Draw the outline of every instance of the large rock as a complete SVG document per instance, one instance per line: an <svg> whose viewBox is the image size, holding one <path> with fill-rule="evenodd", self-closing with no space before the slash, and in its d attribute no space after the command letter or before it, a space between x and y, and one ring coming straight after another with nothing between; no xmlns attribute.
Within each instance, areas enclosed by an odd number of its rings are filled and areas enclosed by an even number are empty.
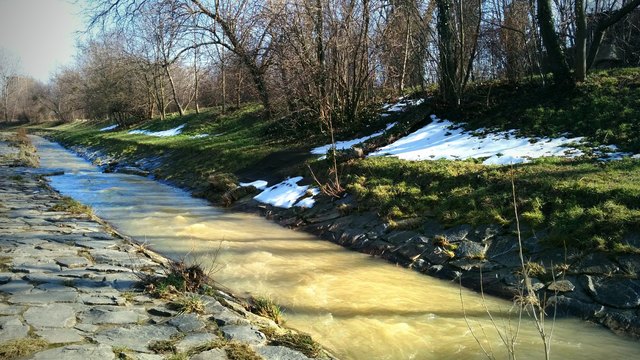
<svg viewBox="0 0 640 360"><path fill-rule="evenodd" d="M32 360L51 360L55 359L74 360L108 360L115 359L115 355L113 352L111 347L103 344L85 344L81 345L71 345L40 352L31 357Z"/></svg>
<svg viewBox="0 0 640 360"><path fill-rule="evenodd" d="M51 344L59 344L79 342L84 341L84 337L81 336L77 330L71 329L47 329L45 330L40 330L36 331L36 335L42 338Z"/></svg>
<svg viewBox="0 0 640 360"><path fill-rule="evenodd" d="M621 309L631 309L640 307L640 280L635 280L623 278L614 278L591 276L585 275L580 279L594 300L601 304Z"/></svg>
<svg viewBox="0 0 640 360"><path fill-rule="evenodd" d="M69 328L74 326L76 322L76 311L71 305L63 304L52 304L41 307L32 307L25 311L24 316L25 321L30 325L36 328Z"/></svg>
<svg viewBox="0 0 640 360"><path fill-rule="evenodd" d="M191 357L191 360L228 360L228 358L224 349L212 349L195 355Z"/></svg>
<svg viewBox="0 0 640 360"><path fill-rule="evenodd" d="M221 332L225 338L230 341L237 341L245 343L252 345L262 345L266 343L266 336L261 332L248 325L227 325L220 328Z"/></svg>
<svg viewBox="0 0 640 360"><path fill-rule="evenodd" d="M309 358L300 352L283 346L262 346L260 347L256 347L255 349L257 353L267 360L308 360Z"/></svg>
<svg viewBox="0 0 640 360"><path fill-rule="evenodd" d="M176 344L176 348L177 352L186 352L196 347L204 345L213 341L219 339L216 335L209 333L197 333L188 335Z"/></svg>
<svg viewBox="0 0 640 360"><path fill-rule="evenodd" d="M487 248L488 248L487 244L480 243L467 240L463 240L459 243L455 253L456 257L468 259L484 259L486 255Z"/></svg>
<svg viewBox="0 0 640 360"><path fill-rule="evenodd" d="M0 319L0 343L3 343L7 341L24 338L28 336L29 326L23 324L18 316L2 316Z"/></svg>
<svg viewBox="0 0 640 360"><path fill-rule="evenodd" d="M200 330L205 327L205 323L199 319L199 317L195 314L182 314L171 318L168 322L168 324L172 325L178 328L179 332L192 332Z"/></svg>
<svg viewBox="0 0 640 360"><path fill-rule="evenodd" d="M96 307L84 312L80 315L80 319L84 323L96 325L107 324L133 324L146 319L146 316L138 312L118 307Z"/></svg>
<svg viewBox="0 0 640 360"><path fill-rule="evenodd" d="M148 346L153 341L167 340L179 333L177 329L171 326L157 325L143 326L135 325L128 328L119 327L103 331L93 336L94 341L112 346L122 347L126 347L134 351L150 353Z"/></svg>

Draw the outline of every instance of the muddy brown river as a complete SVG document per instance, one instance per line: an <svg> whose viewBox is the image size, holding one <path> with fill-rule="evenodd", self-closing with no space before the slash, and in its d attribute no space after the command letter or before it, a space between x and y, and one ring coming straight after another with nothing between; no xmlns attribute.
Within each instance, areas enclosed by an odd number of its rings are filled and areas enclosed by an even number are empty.
<svg viewBox="0 0 640 360"><path fill-rule="evenodd" d="M342 359L486 359L478 343L500 359L509 357L497 332L513 334L517 329L516 354L518 359L543 359L543 347L532 320L525 317L519 324L516 310L510 302L490 297L483 300L479 294L461 288L455 283L432 278L366 255L346 250L339 246L304 233L283 228L257 216L230 212L209 205L206 201L193 198L186 192L146 178L123 174L103 174L98 168L56 144L37 137L32 137L41 157L41 168L65 170L65 175L50 177L51 185L60 192L92 207L97 215L111 223L115 228L171 258L195 261L213 270L215 280L237 294L269 296L284 308L287 326L308 333ZM634 359L640 355L640 342L617 336L602 327L574 319L547 320L546 327L552 335L551 356L557 359ZM491 322L487 311L495 318Z"/></svg>

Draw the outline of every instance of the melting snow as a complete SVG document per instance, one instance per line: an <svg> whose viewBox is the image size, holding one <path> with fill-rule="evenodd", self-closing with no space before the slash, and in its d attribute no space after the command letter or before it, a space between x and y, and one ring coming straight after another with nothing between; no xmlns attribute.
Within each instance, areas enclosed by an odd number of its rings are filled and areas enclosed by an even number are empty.
<svg viewBox="0 0 640 360"><path fill-rule="evenodd" d="M259 190L263 190L267 187L268 183L267 181L261 180L256 180L256 181L245 183L241 182L240 181L239 186L244 187L253 186L257 189Z"/></svg>
<svg viewBox="0 0 640 360"><path fill-rule="evenodd" d="M291 178L267 188L259 194L254 197L254 199L260 202L283 208L290 208L293 206L312 207L314 203L313 199L309 200L306 198L298 202L299 199L306 195L309 188L309 185L300 186L296 184L304 178L299 176L297 177ZM320 192L316 189L311 189L311 193L315 196Z"/></svg>
<svg viewBox="0 0 640 360"><path fill-rule="evenodd" d="M166 137L175 136L181 134L182 131L186 124L182 124L182 125L172 129L161 131L154 132L147 130L132 130L127 133L129 134L140 134L149 136L162 137Z"/></svg>
<svg viewBox="0 0 640 360"><path fill-rule="evenodd" d="M339 141L335 143L336 150L341 150L348 149L355 145L359 144L372 138L377 137L381 135L385 132L397 125L397 122L392 122L394 123L387 124L385 130L377 132L368 136L362 137L357 139L344 141ZM325 154L331 149L332 145L331 144L327 144L313 149L312 148L311 153L321 155Z"/></svg>
<svg viewBox="0 0 640 360"><path fill-rule="evenodd" d="M198 135L193 135L189 137L192 139L199 139L204 138L209 136L209 134L196 134Z"/></svg>
<svg viewBox="0 0 640 360"><path fill-rule="evenodd" d="M524 138L515 136L515 130L492 133L480 137L477 132L467 132L447 120L440 120L432 114L432 122L428 125L405 137L374 152L369 156L381 156L388 155L407 160L465 159L472 158L488 158L482 163L493 165L502 165L526 162L533 158L552 156L567 156L572 157L582 155L581 151L565 147L570 144L581 142L584 138Z"/></svg>
<svg viewBox="0 0 640 360"><path fill-rule="evenodd" d="M113 124L115 125L111 125L100 129L99 131L109 131L115 129L120 125L117 124Z"/></svg>

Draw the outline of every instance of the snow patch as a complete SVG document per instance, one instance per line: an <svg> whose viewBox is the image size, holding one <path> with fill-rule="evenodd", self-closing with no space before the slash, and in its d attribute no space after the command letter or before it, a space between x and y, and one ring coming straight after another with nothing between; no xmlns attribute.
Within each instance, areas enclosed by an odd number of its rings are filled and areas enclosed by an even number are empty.
<svg viewBox="0 0 640 360"><path fill-rule="evenodd" d="M257 180L255 181L246 183L242 182L239 183L239 186L244 187L253 186L257 189L259 190L263 190L267 187L268 183L267 181L261 180Z"/></svg>
<svg viewBox="0 0 640 360"><path fill-rule="evenodd" d="M370 154L370 156L393 156L407 160L428 160L447 159L452 160L474 158L487 158L483 163L489 165L503 165L528 162L530 159L551 156L558 156L575 157L583 154L580 150L568 148L569 144L582 142L583 137L567 138L534 138L516 137L515 130L492 133L479 136L480 131L470 132L465 132L459 124L454 124L447 120L440 120L434 115L430 115L433 121L424 127Z"/></svg>
<svg viewBox="0 0 640 360"><path fill-rule="evenodd" d="M181 125L172 129L161 131L154 132L147 130L132 130L127 133L130 134L140 134L149 136L160 137L168 137L175 136L181 134L183 129L186 125L187 124L183 124Z"/></svg>
<svg viewBox="0 0 640 360"><path fill-rule="evenodd" d="M309 185L300 186L296 184L304 178L300 176L292 178L289 178L280 183L279 183L267 188L259 194L254 197L254 199L262 203L270 204L277 207L286 208L290 208L295 205L305 207L310 207L314 204L313 200L302 199L302 201L298 202L298 200L306 195L309 188ZM312 194L315 196L319 191L316 189L311 189ZM296 204L301 202L303 203L301 205Z"/></svg>
<svg viewBox="0 0 640 360"><path fill-rule="evenodd" d="M356 139L343 141L339 141L335 143L336 150L343 150L348 149L355 145L359 144L372 138L377 137L381 135L385 132L397 125L397 121L386 125L385 130L379 131L373 134ZM317 147L311 150L312 154L322 155L327 153L332 147L330 143L322 146Z"/></svg>
<svg viewBox="0 0 640 360"><path fill-rule="evenodd" d="M119 125L117 124L113 124L115 125L111 125L100 129L99 131L104 132L104 131L108 131L116 129Z"/></svg>
<svg viewBox="0 0 640 360"><path fill-rule="evenodd" d="M192 139L198 139L205 138L211 135L207 134L196 134L198 135L193 135L189 137Z"/></svg>

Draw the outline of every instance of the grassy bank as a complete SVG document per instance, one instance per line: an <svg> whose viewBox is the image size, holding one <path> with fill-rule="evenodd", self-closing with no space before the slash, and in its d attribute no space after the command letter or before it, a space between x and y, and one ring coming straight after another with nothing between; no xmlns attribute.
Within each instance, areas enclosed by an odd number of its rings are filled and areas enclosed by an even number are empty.
<svg viewBox="0 0 640 360"><path fill-rule="evenodd" d="M617 252L635 252L640 243L636 235L640 229L640 161L635 159L605 162L585 156L575 159L546 158L513 167L485 166L474 160L409 162L391 158L352 159L342 164L342 180L348 191L357 199L355 211L374 211L393 227L419 229L427 219L434 219L447 226L462 224L497 224L509 228L514 222L511 182L515 183L519 213L529 232L537 235L546 242L559 247L594 248ZM310 179L305 163L314 161L309 154L310 147L326 143L326 135L316 130L295 138L282 120L264 121L260 116L259 106L248 106L224 115L212 110L203 113L141 123L136 128L154 131L171 129L184 124L182 135L168 137L155 137L131 134L127 130L99 131L110 124L72 123L44 129L63 144L95 148L129 162L141 159L156 159L159 165L155 175L183 185L204 184L208 175L215 173L233 173L242 180L266 179L273 183L287 176L304 175ZM467 121L468 128L518 129L523 135L550 136L565 134L588 137L592 145L615 144L625 151L640 152L640 68L597 72L585 83L569 89L542 86L535 80L519 85L496 83L478 85L468 93L468 102L459 109L453 110L423 105L407 113L379 121L401 121L390 133L387 141L422 125L431 112ZM371 122L370 127L346 131L353 134L371 133L385 125ZM323 174L323 162L315 162L314 166ZM378 138L377 145L386 143Z"/></svg>

